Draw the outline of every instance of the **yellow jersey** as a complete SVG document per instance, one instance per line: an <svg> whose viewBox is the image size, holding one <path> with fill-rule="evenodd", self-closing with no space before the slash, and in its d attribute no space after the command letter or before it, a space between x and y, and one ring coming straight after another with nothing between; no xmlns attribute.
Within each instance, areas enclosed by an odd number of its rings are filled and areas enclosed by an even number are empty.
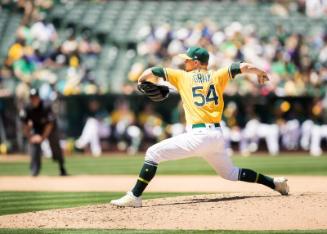
<svg viewBox="0 0 327 234"><path fill-rule="evenodd" d="M182 70L166 68L163 68L164 74L164 79L176 87L176 88L180 94L182 100L185 113L186 123L190 125L201 123L218 123L221 121L224 105L223 92L228 81L234 77L234 73L231 72L231 66L229 67L223 68L216 71L198 70L194 70L189 72Z"/></svg>

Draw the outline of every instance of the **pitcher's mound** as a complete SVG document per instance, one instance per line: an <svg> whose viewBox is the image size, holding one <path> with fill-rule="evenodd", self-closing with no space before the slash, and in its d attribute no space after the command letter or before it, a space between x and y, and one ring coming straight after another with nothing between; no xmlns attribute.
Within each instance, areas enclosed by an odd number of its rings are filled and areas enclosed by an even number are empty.
<svg viewBox="0 0 327 234"><path fill-rule="evenodd" d="M114 207L109 204L35 212L14 215L0 216L0 228L90 228L113 229L212 229L258 230L275 230L298 229L304 230L311 229L327 229L327 198L325 193L305 193L293 194L289 196L281 196L273 192L270 193L243 193L221 194L200 195L148 200L144 201L142 208L122 208Z"/></svg>

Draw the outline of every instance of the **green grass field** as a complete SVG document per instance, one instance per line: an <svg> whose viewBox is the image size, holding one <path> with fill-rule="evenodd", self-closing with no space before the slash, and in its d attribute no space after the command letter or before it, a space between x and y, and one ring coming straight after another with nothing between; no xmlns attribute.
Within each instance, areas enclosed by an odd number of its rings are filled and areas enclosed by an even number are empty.
<svg viewBox="0 0 327 234"><path fill-rule="evenodd" d="M86 205L98 204L102 204L107 203L111 200L120 197L125 193L119 192L0 192L0 215L20 213L43 210L62 208L75 207ZM146 199L151 199L163 197L166 197L195 194L193 193L147 193L142 196Z"/></svg>
<svg viewBox="0 0 327 234"><path fill-rule="evenodd" d="M247 168L251 168L263 173L270 174L297 175L327 175L327 155L319 157L312 157L302 154L291 156L287 153L276 157L270 157L266 155L257 155L253 157L233 157L232 159L237 166ZM137 156L110 156L95 158L88 156L82 156L66 157L68 172L73 175L116 175L120 174L133 175L137 175L143 163L143 156L139 155ZM192 158L166 162L161 163L158 168L158 174L165 175L214 175L215 173L209 165L202 158ZM11 161L7 162L3 161L0 164L0 176L10 175L12 176L25 175L29 175L28 161ZM41 175L58 175L58 170L57 165L48 159L43 159L43 162Z"/></svg>

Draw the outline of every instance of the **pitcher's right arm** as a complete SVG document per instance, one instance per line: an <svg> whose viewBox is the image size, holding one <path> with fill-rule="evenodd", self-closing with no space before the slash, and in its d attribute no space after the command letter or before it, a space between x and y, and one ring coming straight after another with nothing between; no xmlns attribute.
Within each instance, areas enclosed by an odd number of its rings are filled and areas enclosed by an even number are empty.
<svg viewBox="0 0 327 234"><path fill-rule="evenodd" d="M259 84L263 84L267 81L269 81L269 79L267 73L263 70L252 64L248 63L240 63L240 69L241 73L249 73L257 75Z"/></svg>

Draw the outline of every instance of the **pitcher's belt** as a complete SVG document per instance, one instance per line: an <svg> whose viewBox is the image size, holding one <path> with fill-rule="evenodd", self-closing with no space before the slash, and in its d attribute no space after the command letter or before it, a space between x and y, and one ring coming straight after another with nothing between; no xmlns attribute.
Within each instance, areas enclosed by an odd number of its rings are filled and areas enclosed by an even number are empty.
<svg viewBox="0 0 327 234"><path fill-rule="evenodd" d="M208 124L202 123L197 123L199 124L194 124L192 125L192 129L195 128L204 128L212 126L216 127L220 127L220 123L212 123Z"/></svg>

